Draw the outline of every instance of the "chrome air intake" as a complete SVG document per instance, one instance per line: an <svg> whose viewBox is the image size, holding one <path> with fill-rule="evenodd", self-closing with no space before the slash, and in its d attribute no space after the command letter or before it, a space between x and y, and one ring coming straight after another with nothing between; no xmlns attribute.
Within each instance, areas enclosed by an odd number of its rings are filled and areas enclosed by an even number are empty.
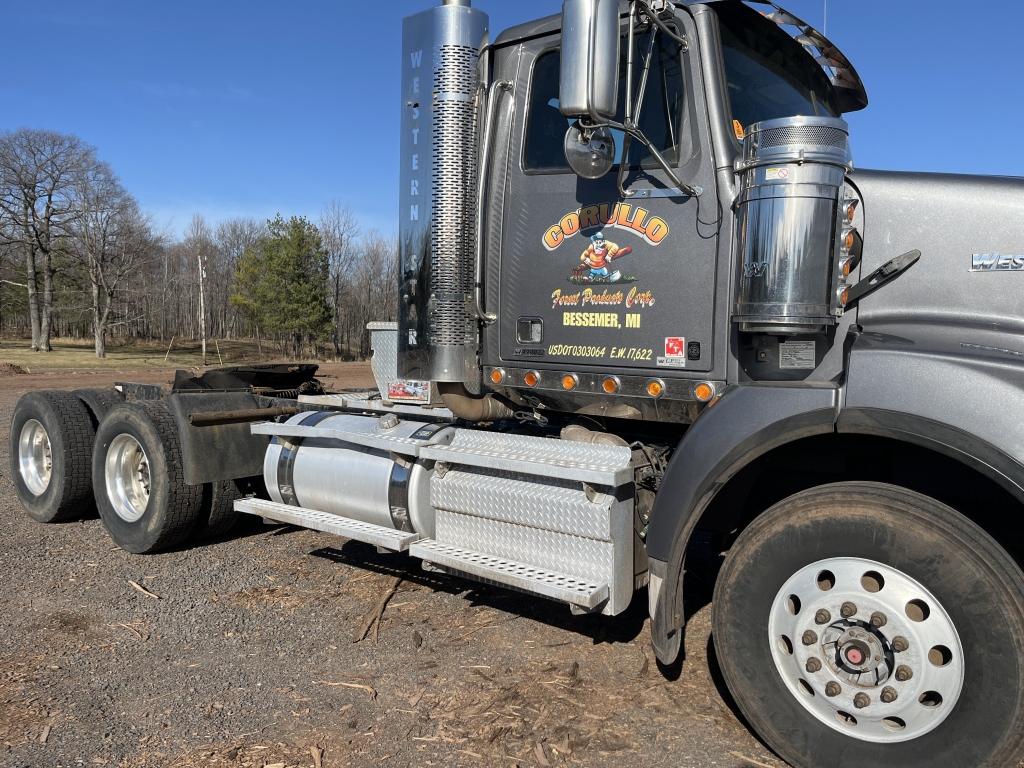
<svg viewBox="0 0 1024 768"><path fill-rule="evenodd" d="M845 178L851 167L847 124L842 119L821 117L794 117L757 123L749 128L743 147L743 158L738 167L741 174L737 238L739 265L737 298L733 318L743 331L788 334L817 332L834 323L842 310L838 295L841 200Z"/></svg>
<svg viewBox="0 0 1024 768"><path fill-rule="evenodd" d="M402 130L402 158L400 196L400 375L406 378L459 383L476 376L477 328L466 306L473 289L474 232L477 167L477 92L479 84L478 59L487 34L488 16L463 2L451 2L404 19L403 29Z"/></svg>

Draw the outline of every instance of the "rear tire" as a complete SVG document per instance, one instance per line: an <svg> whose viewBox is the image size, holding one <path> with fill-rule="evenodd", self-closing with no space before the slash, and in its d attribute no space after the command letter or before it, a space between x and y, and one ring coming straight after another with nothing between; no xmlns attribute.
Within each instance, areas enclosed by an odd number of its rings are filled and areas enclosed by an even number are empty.
<svg viewBox="0 0 1024 768"><path fill-rule="evenodd" d="M182 543L193 530L199 517L202 501L202 486L185 484L179 437L174 417L164 402L154 401L118 404L108 412L97 432L92 464L92 473L97 507L104 524L116 544L127 551L139 554L164 550Z"/></svg>
<svg viewBox="0 0 1024 768"><path fill-rule="evenodd" d="M226 480L208 483L204 492L201 534L202 538L218 538L231 532L237 524L240 515L234 510L234 502L243 496L235 480Z"/></svg>
<svg viewBox="0 0 1024 768"><path fill-rule="evenodd" d="M714 592L714 642L723 676L745 717L764 740L793 766L843 768L868 765L931 768L974 766L1016 766L1024 754L1024 575L1005 550L976 525L952 509L926 496L883 484L860 482L829 485L799 493L775 505L744 530L727 556Z"/></svg>
<svg viewBox="0 0 1024 768"><path fill-rule="evenodd" d="M91 415L94 429L98 428L99 424L103 419L107 412L116 405L124 402L124 397L120 392L112 388L75 389L72 393L84 403Z"/></svg>
<svg viewBox="0 0 1024 768"><path fill-rule="evenodd" d="M51 523L76 519L92 511L90 459L95 433L88 411L79 399L70 392L56 391L37 391L25 394L18 400L13 413L9 442L10 470L17 494L28 515L38 522Z"/></svg>

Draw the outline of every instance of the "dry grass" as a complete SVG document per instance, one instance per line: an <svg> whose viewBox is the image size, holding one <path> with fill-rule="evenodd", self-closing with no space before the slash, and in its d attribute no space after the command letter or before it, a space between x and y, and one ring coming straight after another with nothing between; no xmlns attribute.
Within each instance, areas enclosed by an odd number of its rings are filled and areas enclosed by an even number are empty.
<svg viewBox="0 0 1024 768"><path fill-rule="evenodd" d="M132 342L124 344L109 344L106 359L96 358L91 340L57 339L53 341L53 351L48 353L32 352L27 340L3 340L0 344L0 364L9 363L20 367L31 373L53 370L107 370L178 367L186 368L202 365L201 346L198 341L176 339L168 354L168 344L164 342ZM211 365L247 363L261 360L255 340L208 341L207 363ZM264 345L264 360L280 359L281 355L275 347Z"/></svg>

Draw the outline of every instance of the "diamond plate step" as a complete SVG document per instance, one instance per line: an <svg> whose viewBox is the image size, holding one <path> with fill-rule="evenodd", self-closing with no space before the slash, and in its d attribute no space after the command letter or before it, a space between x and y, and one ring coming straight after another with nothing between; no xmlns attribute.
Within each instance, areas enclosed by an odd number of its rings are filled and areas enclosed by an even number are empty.
<svg viewBox="0 0 1024 768"><path fill-rule="evenodd" d="M477 430L457 429L451 444L423 446L419 454L421 458L457 464L571 480L616 487L633 481L634 474L631 466L632 450L624 446L588 444L557 439L499 433Z"/></svg>
<svg viewBox="0 0 1024 768"><path fill-rule="evenodd" d="M587 609L594 609L608 599L609 590L607 585L589 583L571 576L450 546L431 539L425 539L414 543L409 548L410 554L436 565L491 581L511 586L530 593L538 594Z"/></svg>
<svg viewBox="0 0 1024 768"><path fill-rule="evenodd" d="M333 534L358 541L396 551L406 551L412 543L424 538L422 534L395 530L326 513L260 499L244 499L234 502L234 509L239 512L259 516L267 519Z"/></svg>

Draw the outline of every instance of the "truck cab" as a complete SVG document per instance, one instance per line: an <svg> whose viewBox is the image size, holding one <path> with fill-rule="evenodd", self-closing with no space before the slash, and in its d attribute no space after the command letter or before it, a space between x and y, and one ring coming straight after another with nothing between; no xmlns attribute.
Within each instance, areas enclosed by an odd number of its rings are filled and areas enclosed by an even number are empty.
<svg viewBox="0 0 1024 768"><path fill-rule="evenodd" d="M413 556L426 567L559 601L575 613L622 614L636 599L647 602L653 651L666 668L680 663L692 582L713 584L713 641L724 680L750 726L793 766L1016 766L1024 757L1024 549L1020 531L1024 486L1024 180L859 170L845 114L867 107L867 92L849 59L816 29L767 0L564 0L562 12L491 36L486 15L466 0L447 0L404 20L402 45L399 322L372 326L380 395L324 391L301 366L198 377L165 394L125 385L119 394L33 393L19 401L11 429L11 472L26 510L41 523L67 518L90 493L114 542L136 554L177 546L202 519L221 529L240 513L328 532Z"/></svg>

